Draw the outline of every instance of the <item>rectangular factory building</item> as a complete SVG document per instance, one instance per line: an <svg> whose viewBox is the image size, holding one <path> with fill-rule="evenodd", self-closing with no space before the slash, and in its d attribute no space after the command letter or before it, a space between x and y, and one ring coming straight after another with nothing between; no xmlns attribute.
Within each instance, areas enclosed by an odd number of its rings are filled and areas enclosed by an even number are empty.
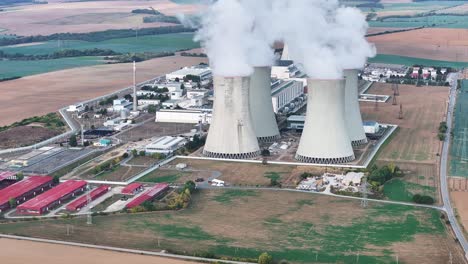
<svg viewBox="0 0 468 264"><path fill-rule="evenodd" d="M138 193L144 189L143 184L139 183L131 183L122 189L121 193L127 195L134 195Z"/></svg>
<svg viewBox="0 0 468 264"><path fill-rule="evenodd" d="M84 192L86 188L87 182L82 180L69 180L44 193L17 207L17 214L40 215L48 212L56 205L61 204L62 201L74 196L79 193Z"/></svg>
<svg viewBox="0 0 468 264"><path fill-rule="evenodd" d="M278 80L272 84L272 100L274 112L277 113L285 109L292 109L291 103L297 98L304 94L304 86L302 82L298 81L284 81ZM287 112L289 111L284 111Z"/></svg>
<svg viewBox="0 0 468 264"><path fill-rule="evenodd" d="M149 201L155 198L160 195L164 192L169 189L169 185L165 183L161 183L157 184L152 188L134 199L129 203L126 206L127 210L138 206L147 201Z"/></svg>
<svg viewBox="0 0 468 264"><path fill-rule="evenodd" d="M84 195L67 205L66 208L69 211L78 211L82 208L88 205L88 195ZM89 193L89 197L91 201L93 201L107 193L110 189L110 186L106 185L102 185L97 188L93 190Z"/></svg>
<svg viewBox="0 0 468 264"><path fill-rule="evenodd" d="M13 200L17 204L24 202L29 199L49 188L52 187L53 178L49 176L32 176L26 178L23 180L0 190L0 212L4 211L10 208L10 201Z"/></svg>

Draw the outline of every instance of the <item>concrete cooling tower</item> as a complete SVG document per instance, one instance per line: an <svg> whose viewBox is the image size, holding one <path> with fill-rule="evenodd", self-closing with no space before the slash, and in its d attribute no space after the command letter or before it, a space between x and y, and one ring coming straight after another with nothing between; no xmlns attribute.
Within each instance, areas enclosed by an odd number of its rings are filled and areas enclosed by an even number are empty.
<svg viewBox="0 0 468 264"><path fill-rule="evenodd" d="M309 91L306 120L304 128L296 155L296 159L302 162L322 164L334 164L350 162L355 159L345 120L345 80L326 80L308 79L308 85Z"/></svg>
<svg viewBox="0 0 468 264"><path fill-rule="evenodd" d="M254 130L257 138L260 142L272 142L280 138L280 135L275 116L271 96L271 67L255 67L254 72L251 77L249 101Z"/></svg>
<svg viewBox="0 0 468 264"><path fill-rule="evenodd" d="M214 76L214 103L212 120L203 153L206 157L233 159L246 159L253 158L260 155L260 151L256 135L253 127L253 123L250 112L249 100L250 84L250 77L226 77Z"/></svg>
<svg viewBox="0 0 468 264"><path fill-rule="evenodd" d="M367 140L364 129L360 110L359 106L358 89L358 70L354 69L349 70L344 70L344 76L346 81L345 96L345 105L346 121L349 135L352 145L355 146L366 144Z"/></svg>

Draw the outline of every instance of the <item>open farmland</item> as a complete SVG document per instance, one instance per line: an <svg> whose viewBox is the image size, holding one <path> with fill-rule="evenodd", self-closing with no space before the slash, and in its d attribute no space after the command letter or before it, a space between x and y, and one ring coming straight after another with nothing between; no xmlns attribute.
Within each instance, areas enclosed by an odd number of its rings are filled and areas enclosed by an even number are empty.
<svg viewBox="0 0 468 264"><path fill-rule="evenodd" d="M67 225L72 225L74 232L66 236L67 240L106 245L153 250L163 249L191 254L208 252L218 256L256 258L262 251L268 251L278 260L285 259L292 263L309 263L313 259L320 263L354 263L358 254L361 263L393 263L397 253L399 261L406 263L446 263L452 253L454 263L465 263L461 252L441 220L439 212L431 209L420 209L407 206L375 204L371 202L367 209L361 208L359 201L339 199L320 195L286 192L219 190L220 191L203 191L194 195L190 208L177 212L160 212L141 214L123 214L93 218L93 225L86 225L86 219L74 219L46 221L35 221L0 224L0 232L20 234L36 237L63 239Z"/></svg>
<svg viewBox="0 0 468 264"><path fill-rule="evenodd" d="M379 156L378 160L410 162L434 164L440 149L440 142L437 137L438 127L444 116L446 107L446 101L448 97L448 87L442 87L426 86L418 87L407 85L399 85L400 94L397 98L398 103L403 105L404 118L402 120L398 119L399 105L393 106L391 98L386 104L379 104L377 110L374 109L374 103L365 102L361 104L361 109L364 120L375 120L381 123L397 124L399 128L390 144L384 147ZM393 95L391 84L379 83L375 83L368 92L374 94L380 94Z"/></svg>
<svg viewBox="0 0 468 264"><path fill-rule="evenodd" d="M91 249L69 246L26 241L0 238L0 246L2 249L0 252L0 259L8 259L8 264L21 264L35 262L46 262L49 264L63 264L63 254L57 254L57 252L66 252L67 264L94 264L97 259L105 260L115 264L126 264L130 263L135 264L145 264L149 263L156 264L193 264L197 262L192 262L156 257L144 256L133 254L120 253L102 250ZM29 254L24 254L25 251Z"/></svg>
<svg viewBox="0 0 468 264"><path fill-rule="evenodd" d="M450 150L450 175L453 176L464 177L468 177L468 116L466 115L468 107L468 80L463 80L461 89L457 96L456 108L454 112L455 116L454 120L453 135L452 142Z"/></svg>
<svg viewBox="0 0 468 264"><path fill-rule="evenodd" d="M96 49L109 49L119 53L160 52L171 52L183 49L191 49L200 47L198 43L193 42L193 33L178 33L174 34L148 35L144 36L127 38L119 38L102 41L92 42L73 40L61 40L59 44L57 41L50 41L43 43L31 43L31 45L17 45L0 47L0 50L10 54L19 53L29 55L42 55L49 54L66 49L72 49L81 50L98 48Z"/></svg>
<svg viewBox="0 0 468 264"><path fill-rule="evenodd" d="M9 31L2 34L33 35L46 35L63 32L78 33L97 31L101 31L111 29L136 28L166 26L168 23L143 23L143 15L132 14L131 11L135 9L146 9L151 7L167 15L186 14L190 14L198 11L201 6L195 5L182 5L166 0L152 0L148 1L140 0L134 1L103 1L55 2L47 4L18 6L18 7L7 8L0 17L0 25Z"/></svg>
<svg viewBox="0 0 468 264"><path fill-rule="evenodd" d="M457 69L460 69L468 66L468 62L458 62L444 61L425 59L413 57L408 57L396 55L382 54L378 54L373 58L369 58L367 62L374 63L378 63L395 64L406 65L411 67L415 65L424 65L438 67L449 67Z"/></svg>
<svg viewBox="0 0 468 264"><path fill-rule="evenodd" d="M430 16L412 17L391 17L385 18L380 21L369 21L369 25L372 27L395 27L399 28L406 27L426 27L449 28L459 28L463 29L468 27L468 23L465 16L453 15L428 15Z"/></svg>
<svg viewBox="0 0 468 264"><path fill-rule="evenodd" d="M376 45L378 54L389 54L412 57L423 58L434 60L461 62L468 64L468 29L468 25L463 29L451 29L427 28L397 33L368 37L368 40Z"/></svg>
<svg viewBox="0 0 468 264"><path fill-rule="evenodd" d="M0 110L0 125L7 125L19 120L29 117L53 112L62 107L99 96L130 86L132 82L132 64L113 64L111 65L102 65L90 67L65 70L49 73L25 77L17 80L0 82L0 92L2 96L0 100L2 107ZM206 58L184 57L178 55L174 56L154 59L143 62L137 64L138 72L138 81L150 79L156 76L165 74L185 66L197 64L201 62L207 62ZM93 75L93 79L88 77Z"/></svg>

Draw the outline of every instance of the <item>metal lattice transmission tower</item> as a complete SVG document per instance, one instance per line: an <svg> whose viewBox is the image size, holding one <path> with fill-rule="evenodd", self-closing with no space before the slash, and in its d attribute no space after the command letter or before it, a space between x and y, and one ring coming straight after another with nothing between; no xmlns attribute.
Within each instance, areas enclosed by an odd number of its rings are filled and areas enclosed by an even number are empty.
<svg viewBox="0 0 468 264"><path fill-rule="evenodd" d="M398 96L400 95L399 92L399 84L397 83L393 83L392 86L393 92L394 90L394 95Z"/></svg>
<svg viewBox="0 0 468 264"><path fill-rule="evenodd" d="M87 185L87 192L86 196L87 200L87 204L88 206L91 202L92 201L90 193L91 189L89 185ZM92 225L92 214L89 213L87 216L87 223L88 225Z"/></svg>
<svg viewBox="0 0 468 264"><path fill-rule="evenodd" d="M377 111L378 111L378 99L377 95L375 95L375 99L374 110Z"/></svg>
<svg viewBox="0 0 468 264"><path fill-rule="evenodd" d="M396 92L396 90L394 90L393 98L393 102L392 105L397 105L397 100L396 95L397 97Z"/></svg>
<svg viewBox="0 0 468 264"><path fill-rule="evenodd" d="M367 177L363 177L363 180L361 188L362 195L361 206L363 208L367 208L368 204L368 196L367 181Z"/></svg>
<svg viewBox="0 0 468 264"><path fill-rule="evenodd" d="M403 119L403 108L402 104L400 104L400 108L399 115L398 119Z"/></svg>

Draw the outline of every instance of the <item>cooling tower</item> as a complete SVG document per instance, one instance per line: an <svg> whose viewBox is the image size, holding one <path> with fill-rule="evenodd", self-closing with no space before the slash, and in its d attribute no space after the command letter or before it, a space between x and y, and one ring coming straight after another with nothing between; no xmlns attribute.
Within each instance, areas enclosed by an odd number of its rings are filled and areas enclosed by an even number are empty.
<svg viewBox="0 0 468 264"><path fill-rule="evenodd" d="M253 158L261 154L254 129L250 111L249 101L250 77L226 77L214 76L214 103L212 120L203 153L206 156L214 158L241 159Z"/></svg>
<svg viewBox="0 0 468 264"><path fill-rule="evenodd" d="M252 118L254 131L259 142L272 142L280 138L280 134L278 128L271 98L271 67L255 67L254 72L251 77L250 86L250 94L249 98L250 110Z"/></svg>
<svg viewBox="0 0 468 264"><path fill-rule="evenodd" d="M359 104L358 87L358 70L354 69L349 70L344 70L344 76L346 81L345 94L345 104L346 122L350 139L353 146L363 145L367 143L367 139L365 133L362 120Z"/></svg>
<svg viewBox="0 0 468 264"><path fill-rule="evenodd" d="M324 164L333 164L350 162L355 159L352 147L347 130L345 119L345 80L326 80L308 79L309 93L307 107L307 112L305 124L296 156L296 159L302 162Z"/></svg>

